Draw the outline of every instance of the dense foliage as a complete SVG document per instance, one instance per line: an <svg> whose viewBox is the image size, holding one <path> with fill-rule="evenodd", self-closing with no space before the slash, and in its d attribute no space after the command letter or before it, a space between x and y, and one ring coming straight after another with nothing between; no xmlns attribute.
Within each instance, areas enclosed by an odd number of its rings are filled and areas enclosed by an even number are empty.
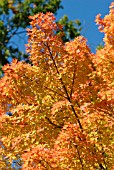
<svg viewBox="0 0 114 170"><path fill-rule="evenodd" d="M96 21L99 26L100 31L105 33L104 41L105 43L103 48L99 50L94 54L91 52L84 37L80 36L69 42L63 43L61 36L63 36L62 27L60 24L56 25L54 15L49 12L45 14L40 13L30 17L32 29L28 29L29 39L27 47L27 52L30 53L30 60L32 64L18 61L15 58L10 65L8 64L3 67L4 76L0 81L0 140L1 144L0 153L0 167L2 168L10 165L13 159L16 159L21 156L23 164L22 169L29 170L42 170L49 169L62 170L67 169L76 170L106 170L106 169L110 170L114 169L114 84L114 3L112 3L110 7L110 14L101 19L99 14L96 18ZM59 30L60 30L60 34L54 34Z"/></svg>
<svg viewBox="0 0 114 170"><path fill-rule="evenodd" d="M52 12L56 14L58 9L64 8L61 5L61 0L0 0L0 69L5 64L9 63L10 60L11 62L11 58L16 58L20 60L24 59L28 61L28 56L24 51L24 49L22 53L22 45L21 45L15 41L19 40L24 44L22 40L27 31L24 29L30 26L29 21L30 23L30 18L29 20L28 16L33 15L40 12L46 13L47 12ZM64 41L67 41L79 35L81 27L80 28L80 23L77 19L76 22L72 21L69 21L67 16L63 16L58 22L60 22L63 26L64 24L64 30L65 34L63 38Z"/></svg>

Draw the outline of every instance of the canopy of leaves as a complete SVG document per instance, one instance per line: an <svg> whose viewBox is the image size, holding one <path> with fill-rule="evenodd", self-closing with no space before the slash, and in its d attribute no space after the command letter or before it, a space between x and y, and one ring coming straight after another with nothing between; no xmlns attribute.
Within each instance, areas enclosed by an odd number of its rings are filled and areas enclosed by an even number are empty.
<svg viewBox="0 0 114 170"><path fill-rule="evenodd" d="M58 9L63 8L61 5L61 0L0 0L0 67L1 67L5 64L9 63L9 57L12 58L17 58L20 60L29 58L27 57L29 56L25 53L21 51L20 44L17 44L13 38L20 37L22 40L21 35L26 34L26 32L25 28L29 27L30 26L29 21L30 23L30 18L29 20L28 16L33 15L39 12L43 12L44 13L48 12L52 12L56 14ZM64 41L67 41L72 38L80 34L80 29L78 29L78 27L80 28L80 22L77 23L72 21L69 21L67 16L64 16L60 21L64 26L64 33L65 31L64 37Z"/></svg>
<svg viewBox="0 0 114 170"><path fill-rule="evenodd" d="M101 19L99 15L96 17L96 21L99 26L100 31L105 32L104 43L105 41L104 47L93 54L89 48L84 37L80 36L69 42L65 43L62 40L62 27L60 24L56 24L54 15L49 12L45 14L40 13L30 17L31 21L31 29L28 29L29 39L27 46L27 52L30 53L30 60L32 64L21 62L16 59L15 58L11 64L8 64L3 67L4 77L0 79L0 152L0 168L10 167L13 160L19 157L22 158L22 170L46 170L63 170L67 169L76 170L91 170L95 169L110 170L114 169L114 84L114 4L113 2L110 7L110 14ZM60 34L54 34L59 30L60 30Z"/></svg>

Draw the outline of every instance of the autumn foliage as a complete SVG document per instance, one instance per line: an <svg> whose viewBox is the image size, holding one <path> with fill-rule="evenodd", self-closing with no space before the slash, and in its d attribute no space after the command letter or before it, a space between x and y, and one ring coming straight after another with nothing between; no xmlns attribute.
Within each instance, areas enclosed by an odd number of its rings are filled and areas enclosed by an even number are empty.
<svg viewBox="0 0 114 170"><path fill-rule="evenodd" d="M0 155L0 168L4 167L7 163L6 158L11 163L13 159L17 159L17 156L21 157L23 164L22 169L25 170L81 170L110 170L114 169L114 86L114 2L110 6L110 14L101 19L99 14L96 18L96 21L99 26L100 31L105 32L104 40L105 44L103 49L97 50L96 54L93 54L88 46L85 38L80 36L69 42L63 43L61 38L63 35L62 26L55 23L55 18L53 14L49 12L45 14L41 13L30 17L32 29L28 29L29 39L27 46L27 51L30 55L31 64L15 60L14 59L10 65L8 64L3 67L4 75L0 82ZM57 34L55 33L61 29L61 33ZM12 113L12 116L8 116L7 113Z"/></svg>

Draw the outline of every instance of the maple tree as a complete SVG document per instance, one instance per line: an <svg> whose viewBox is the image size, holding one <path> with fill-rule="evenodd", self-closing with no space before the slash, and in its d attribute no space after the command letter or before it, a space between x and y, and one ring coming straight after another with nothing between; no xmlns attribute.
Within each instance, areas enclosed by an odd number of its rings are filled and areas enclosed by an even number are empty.
<svg viewBox="0 0 114 170"><path fill-rule="evenodd" d="M11 166L12 160L21 157L23 164L22 169L35 169L39 170L52 169L58 170L69 169L73 170L77 169L84 170L88 169L111 170L114 168L114 116L113 114L114 110L114 2L110 6L110 13L101 19L99 14L96 18L96 21L99 26L100 31L105 32L104 43L105 41L104 47L93 54L88 46L85 38L80 36L69 42L63 43L62 38L63 34L61 25L55 23L55 18L53 14L49 12L45 14L42 13L30 16L32 29L28 29L29 38L27 46L27 52L30 53L30 60L32 64L18 61L14 59L11 64L8 64L3 67L4 77L0 79L0 146L0 167L5 167L8 159L9 164L7 166ZM54 34L58 30L62 31L58 34ZM13 116L7 116L9 112Z"/></svg>
<svg viewBox="0 0 114 170"><path fill-rule="evenodd" d="M0 57L0 77L2 74L2 66L6 64L11 62L11 59L16 58L19 60L23 60L23 59L27 62L29 62L27 53L25 51L24 42L27 41L26 32L26 28L30 27L30 23L29 25L30 20L27 16L32 16L36 14L36 13L43 12L43 13L50 12L54 13L56 15L59 9L62 9L63 7L61 4L62 0L0 0ZM79 20L73 21L69 20L67 16L65 14L58 22L65 26L63 30L65 34L63 38L64 41L69 41L69 39L72 39L77 36L80 35L81 28L81 24Z"/></svg>

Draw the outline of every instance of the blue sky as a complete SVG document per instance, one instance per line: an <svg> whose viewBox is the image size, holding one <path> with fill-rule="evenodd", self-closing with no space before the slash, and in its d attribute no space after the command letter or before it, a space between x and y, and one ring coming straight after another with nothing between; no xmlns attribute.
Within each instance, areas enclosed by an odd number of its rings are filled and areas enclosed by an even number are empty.
<svg viewBox="0 0 114 170"><path fill-rule="evenodd" d="M64 15L68 15L68 16L70 20L74 20L79 19L81 21L83 29L82 30L82 35L88 39L88 43L92 51L95 52L96 46L101 43L104 35L98 31L98 27L95 22L95 16L100 13L102 16L103 17L107 14L109 13L109 7L112 1L113 0L62 0L62 4L64 8L64 9L59 10L57 15L57 19L59 19Z"/></svg>
<svg viewBox="0 0 114 170"><path fill-rule="evenodd" d="M98 29L98 27L95 22L95 16L100 13L102 16L103 17L107 14L109 13L109 7L112 1L113 0L62 0L62 4L64 8L59 10L58 11L56 17L58 21L62 16L67 15L70 20L74 20L78 19L81 21L83 29L82 30L81 34L88 39L88 44L92 51L93 52L95 53L95 50L97 46L101 43L102 43L102 41L104 34L99 32ZM24 51L24 44L28 43L27 42L27 38L25 34L22 34L19 39L19 36L18 38L14 36L13 39L18 45L19 43L19 47L21 51ZM21 29L20 31L22 31Z"/></svg>

